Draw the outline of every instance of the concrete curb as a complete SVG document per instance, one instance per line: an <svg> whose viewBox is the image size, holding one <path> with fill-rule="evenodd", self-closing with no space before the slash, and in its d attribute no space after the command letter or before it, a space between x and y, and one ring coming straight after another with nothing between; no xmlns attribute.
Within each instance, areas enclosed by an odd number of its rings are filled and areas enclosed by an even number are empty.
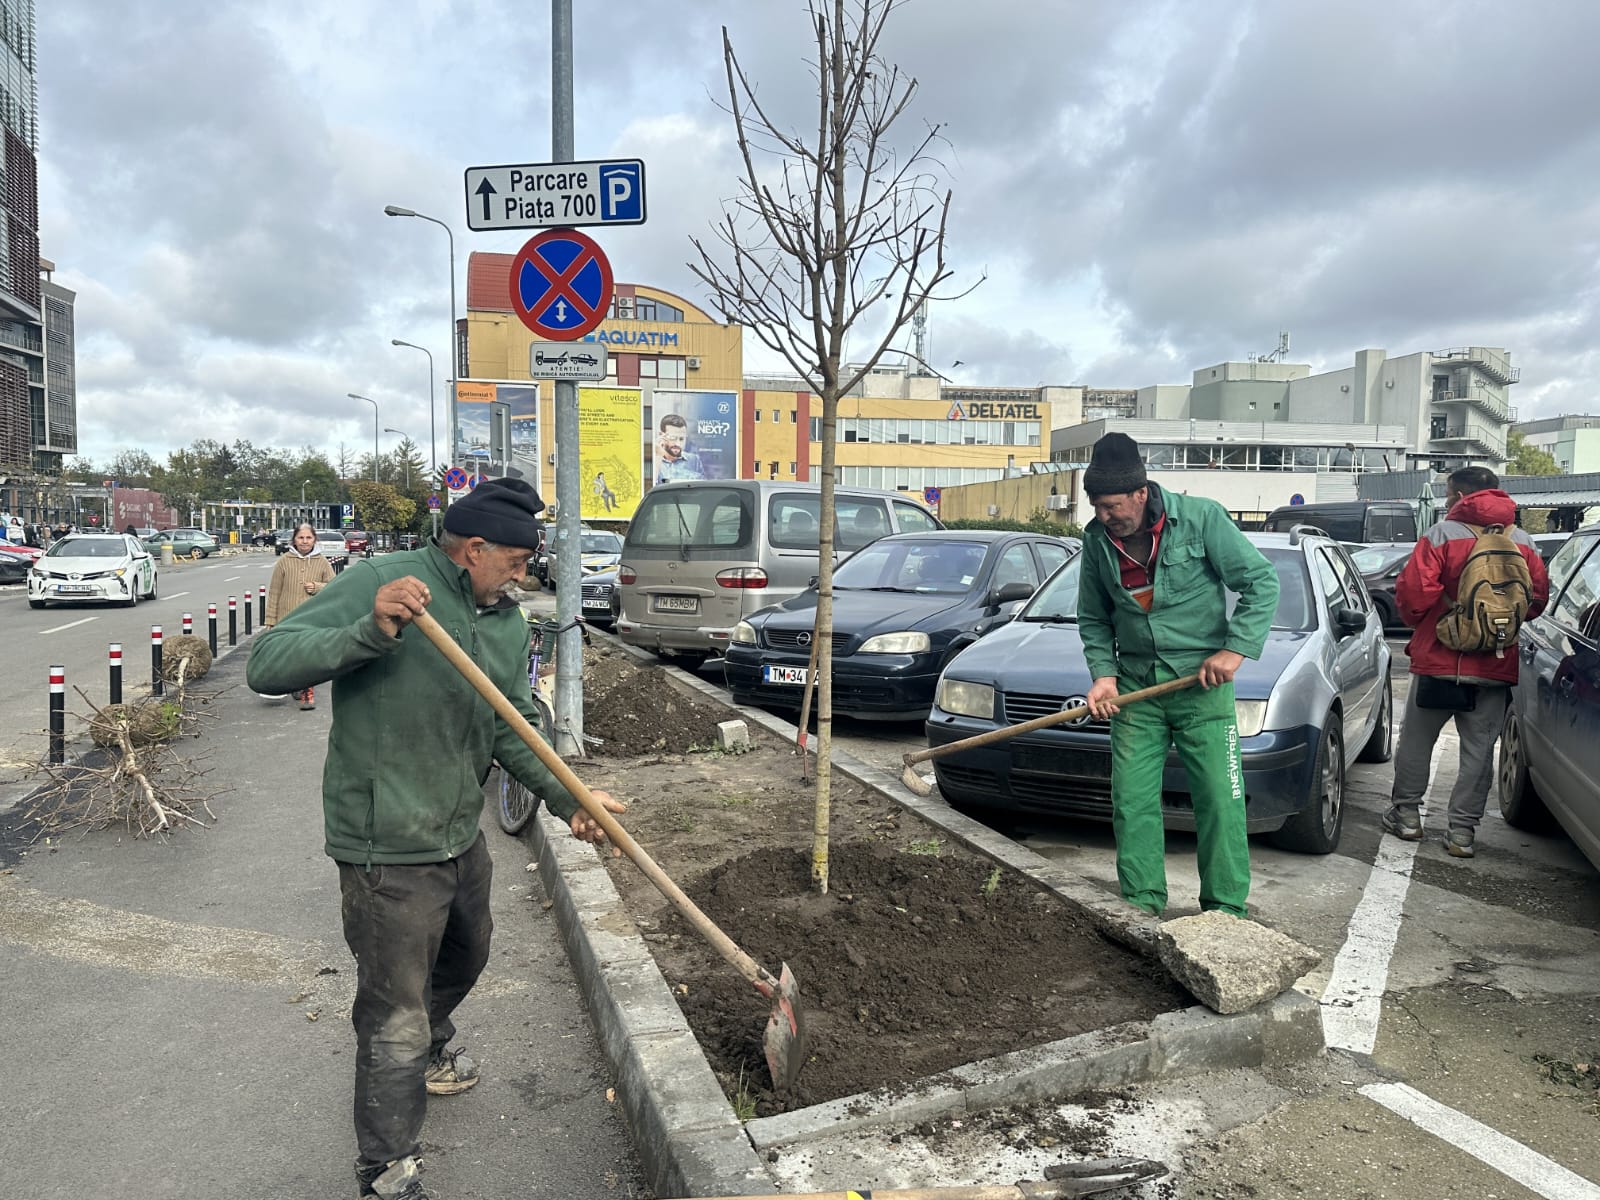
<svg viewBox="0 0 1600 1200"><path fill-rule="evenodd" d="M956 1115L1006 1104L1035 1102L1176 1076L1292 1062L1321 1054L1325 1044L1317 1001L1293 990L1247 1012L1225 1017L1198 1006L1016 1052L942 1073L910 1089L867 1093L740 1125L596 853L569 838L565 825L540 811L533 838L538 867L613 1074L642 1163L657 1196L702 1196L772 1192L775 1185L762 1166L762 1155L779 1147L849 1131ZM910 794L895 775L836 751L833 762L846 776L912 811L970 848L1022 873L1078 909L1103 934L1154 960L1158 921L937 801ZM679 670L667 670L666 679L687 694L714 701L793 745L798 728L759 710L730 704L714 687ZM644 663L658 665L654 657L615 641L617 647Z"/></svg>

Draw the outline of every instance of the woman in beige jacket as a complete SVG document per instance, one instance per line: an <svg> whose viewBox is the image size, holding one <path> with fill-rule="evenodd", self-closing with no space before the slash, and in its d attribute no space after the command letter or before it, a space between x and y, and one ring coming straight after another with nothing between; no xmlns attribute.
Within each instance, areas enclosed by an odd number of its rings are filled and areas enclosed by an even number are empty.
<svg viewBox="0 0 1600 1200"><path fill-rule="evenodd" d="M315 528L309 523L301 523L295 528L290 547L279 557L269 584L264 626L271 627L320 590L335 577L332 566L318 548ZM314 689L309 687L295 694L302 711L315 708Z"/></svg>

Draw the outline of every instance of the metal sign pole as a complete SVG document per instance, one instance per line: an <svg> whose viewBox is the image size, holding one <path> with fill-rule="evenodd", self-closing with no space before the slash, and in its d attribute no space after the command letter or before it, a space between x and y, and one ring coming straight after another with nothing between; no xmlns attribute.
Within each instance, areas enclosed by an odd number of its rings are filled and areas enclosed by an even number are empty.
<svg viewBox="0 0 1600 1200"><path fill-rule="evenodd" d="M567 450L556 458L556 490L558 509L555 548L557 619L563 630L558 639L555 703L557 751L566 757L583 753L582 636L576 623L581 601L580 479L578 389L575 381L555 382L555 443ZM574 161L572 0L552 0L552 159L558 162Z"/></svg>

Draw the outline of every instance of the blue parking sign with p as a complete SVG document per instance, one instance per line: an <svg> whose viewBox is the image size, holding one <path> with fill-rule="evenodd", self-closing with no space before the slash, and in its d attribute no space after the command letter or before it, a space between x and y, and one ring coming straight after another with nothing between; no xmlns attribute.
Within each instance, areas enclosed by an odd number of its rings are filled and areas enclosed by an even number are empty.
<svg viewBox="0 0 1600 1200"><path fill-rule="evenodd" d="M605 222L630 223L641 223L645 220L644 203L643 163L636 161L604 164L599 170L601 216Z"/></svg>

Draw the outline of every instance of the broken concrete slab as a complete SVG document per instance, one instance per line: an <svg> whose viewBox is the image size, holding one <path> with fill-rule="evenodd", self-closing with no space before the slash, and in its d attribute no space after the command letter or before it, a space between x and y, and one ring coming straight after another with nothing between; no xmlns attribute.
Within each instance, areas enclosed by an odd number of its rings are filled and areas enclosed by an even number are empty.
<svg viewBox="0 0 1600 1200"><path fill-rule="evenodd" d="M1225 1015L1243 1012L1284 992L1322 960L1320 954L1288 936L1247 919L1213 911L1164 922L1157 931L1157 952L1163 964L1183 986L1212 1011Z"/></svg>
<svg viewBox="0 0 1600 1200"><path fill-rule="evenodd" d="M730 720L717 723L719 749L728 753L743 753L751 748L749 729L744 720Z"/></svg>

